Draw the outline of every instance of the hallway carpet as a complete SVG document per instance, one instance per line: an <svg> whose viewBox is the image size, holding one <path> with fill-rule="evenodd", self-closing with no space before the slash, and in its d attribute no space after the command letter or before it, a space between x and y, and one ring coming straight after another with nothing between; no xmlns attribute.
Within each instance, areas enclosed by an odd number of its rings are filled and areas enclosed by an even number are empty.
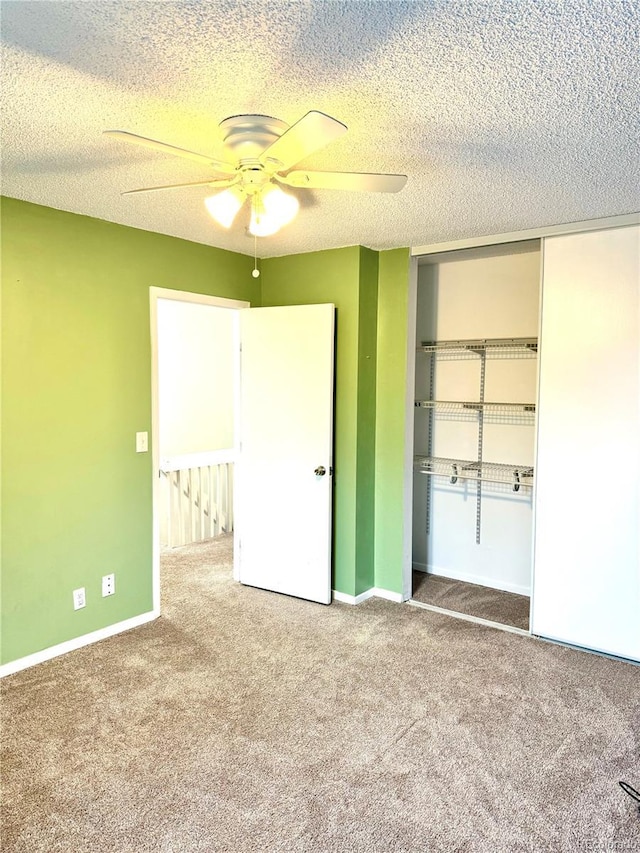
<svg viewBox="0 0 640 853"><path fill-rule="evenodd" d="M640 667L374 598L356 607L339 604L325 607L241 586L231 581L231 538L224 538L163 554L163 615L159 620L4 679L2 686L2 850L6 853L98 853L102 851L272 853L500 853L640 849L640 821L635 804L617 785L622 778L639 789Z"/></svg>

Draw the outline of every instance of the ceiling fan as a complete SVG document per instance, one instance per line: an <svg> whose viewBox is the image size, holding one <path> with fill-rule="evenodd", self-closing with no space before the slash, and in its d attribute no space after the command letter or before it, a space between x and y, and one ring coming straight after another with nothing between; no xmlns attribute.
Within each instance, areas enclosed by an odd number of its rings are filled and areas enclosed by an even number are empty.
<svg viewBox="0 0 640 853"><path fill-rule="evenodd" d="M322 148L348 130L345 124L319 111L310 111L290 127L280 119L259 115L242 115L226 118L220 124L224 145L230 156L228 160L219 160L124 131L104 131L106 136L191 160L212 169L216 174L210 180L130 190L123 195L189 187L208 187L222 191L204 200L211 217L228 229L246 200L250 200L251 216L249 231L252 235L263 237L274 233L293 219L298 211L298 200L279 187L376 192L399 192L404 186L408 176L392 174L291 170L303 159Z"/></svg>

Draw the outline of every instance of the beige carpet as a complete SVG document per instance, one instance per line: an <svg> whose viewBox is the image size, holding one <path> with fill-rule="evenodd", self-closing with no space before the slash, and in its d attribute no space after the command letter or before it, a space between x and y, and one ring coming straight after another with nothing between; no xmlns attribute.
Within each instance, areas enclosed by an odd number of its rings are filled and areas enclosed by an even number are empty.
<svg viewBox="0 0 640 853"><path fill-rule="evenodd" d="M620 778L639 788L640 668L386 601L372 599L357 607L335 604L327 608L233 584L230 577L231 541L227 539L179 550L163 558L165 616L153 623L8 678L3 681L3 851L90 853L105 851L331 852L492 853L640 849L640 823L634 802L617 786Z"/></svg>
<svg viewBox="0 0 640 853"><path fill-rule="evenodd" d="M457 581L446 578L415 571L413 575L413 589L412 596L414 600L464 614L478 617L502 624L525 630L529 630L529 621L530 601L528 597L469 583Z"/></svg>

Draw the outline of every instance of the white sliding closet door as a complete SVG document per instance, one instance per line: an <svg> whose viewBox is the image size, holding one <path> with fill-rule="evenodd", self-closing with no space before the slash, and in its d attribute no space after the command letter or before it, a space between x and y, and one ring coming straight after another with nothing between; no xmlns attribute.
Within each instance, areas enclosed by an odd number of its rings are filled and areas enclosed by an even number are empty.
<svg viewBox="0 0 640 853"><path fill-rule="evenodd" d="M640 661L640 463L640 227L632 226L604 231L546 238L543 245L543 284L536 480L532 633Z"/></svg>

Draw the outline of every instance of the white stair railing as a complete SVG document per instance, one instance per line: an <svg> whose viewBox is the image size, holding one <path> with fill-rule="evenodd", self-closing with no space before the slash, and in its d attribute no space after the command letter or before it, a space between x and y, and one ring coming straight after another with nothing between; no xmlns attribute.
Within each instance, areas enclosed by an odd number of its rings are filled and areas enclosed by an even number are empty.
<svg viewBox="0 0 640 853"><path fill-rule="evenodd" d="M162 546L174 547L200 541L233 531L233 465L235 455L233 449L202 453L188 454L162 459L160 464L162 497L161 502L160 537Z"/></svg>

